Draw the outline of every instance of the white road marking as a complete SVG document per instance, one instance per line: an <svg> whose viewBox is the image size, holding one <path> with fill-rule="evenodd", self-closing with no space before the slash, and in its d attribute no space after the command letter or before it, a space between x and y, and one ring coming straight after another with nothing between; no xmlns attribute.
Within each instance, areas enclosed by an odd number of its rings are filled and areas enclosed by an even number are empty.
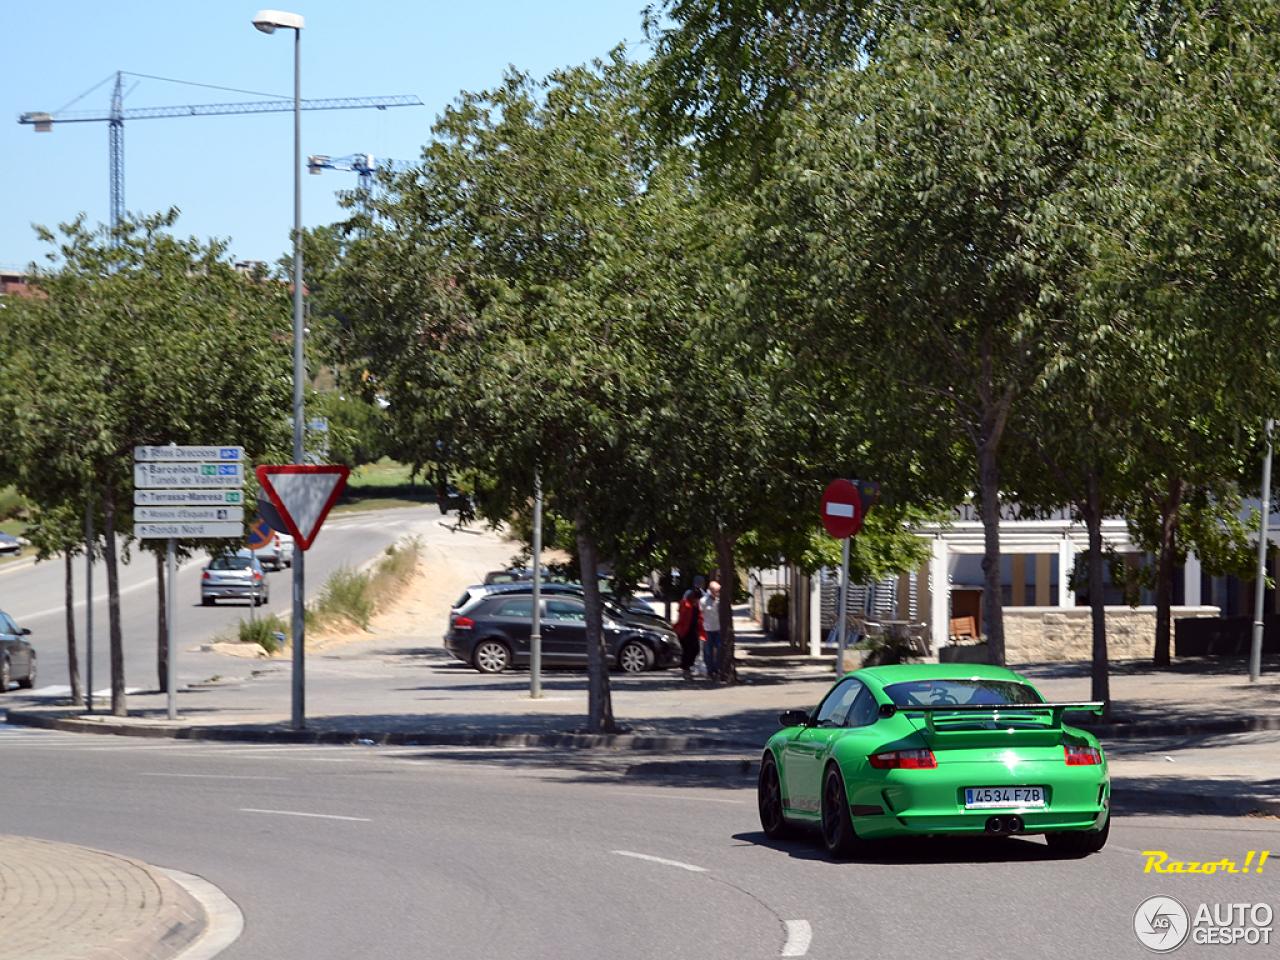
<svg viewBox="0 0 1280 960"><path fill-rule="evenodd" d="M806 955L812 939L812 931L809 922L804 920L787 920L785 924L787 932L787 937L781 953L782 957L797 957Z"/></svg>
<svg viewBox="0 0 1280 960"><path fill-rule="evenodd" d="M364 822L373 822L368 818L344 816L291 811L248 808L240 808L240 812L246 812L314 818Z"/></svg>
<svg viewBox="0 0 1280 960"><path fill-rule="evenodd" d="M284 781L288 779L283 777L239 775L192 774L153 772L141 772L139 776L150 777L189 778L231 780L261 780Z"/></svg>
<svg viewBox="0 0 1280 960"><path fill-rule="evenodd" d="M25 620L65 613L66 607L64 603L56 607L36 612L13 613L12 617L20 623ZM156 587L154 575L148 579L118 589L118 595L122 597L144 589L154 591ZM194 558L178 565L179 572L195 567L202 566L206 562L200 558ZM95 605L108 603L108 592L96 593L93 598ZM86 605L86 601L83 597L73 602L73 611L83 611Z"/></svg>
<svg viewBox="0 0 1280 960"><path fill-rule="evenodd" d="M707 872L706 868L678 861L671 860L649 855L628 851L616 850L612 853L619 855L643 860L671 866L694 872Z"/></svg>
<svg viewBox="0 0 1280 960"><path fill-rule="evenodd" d="M686 800L741 805L749 801L704 797L679 795L642 793L636 792L622 792L621 795L653 799Z"/></svg>

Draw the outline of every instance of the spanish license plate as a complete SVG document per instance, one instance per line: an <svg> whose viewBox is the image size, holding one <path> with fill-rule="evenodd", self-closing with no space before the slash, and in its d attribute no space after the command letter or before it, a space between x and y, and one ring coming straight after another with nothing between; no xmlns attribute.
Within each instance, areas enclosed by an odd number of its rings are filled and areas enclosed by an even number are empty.
<svg viewBox="0 0 1280 960"><path fill-rule="evenodd" d="M1021 786L1023 787L973 788L965 788L965 809L1045 807L1044 787L1035 786Z"/></svg>

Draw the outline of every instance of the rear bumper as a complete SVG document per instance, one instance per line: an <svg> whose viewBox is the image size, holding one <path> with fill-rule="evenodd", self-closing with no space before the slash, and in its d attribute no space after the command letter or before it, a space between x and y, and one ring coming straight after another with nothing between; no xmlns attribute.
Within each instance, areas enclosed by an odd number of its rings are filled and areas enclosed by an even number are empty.
<svg viewBox="0 0 1280 960"><path fill-rule="evenodd" d="M265 590L261 586L241 585L220 585L211 587L202 587L202 598L211 599L247 599L253 597L265 595Z"/></svg>
<svg viewBox="0 0 1280 960"><path fill-rule="evenodd" d="M1110 805L1110 781L1105 767L1067 767L1060 762L1036 762L1021 764L1012 780L1001 764L959 764L939 779L940 770L889 770L882 783L862 782L848 795L858 835L866 838L931 834L983 834L991 817L1017 815L1023 822L1022 833L1032 834L1062 831L1099 829L1105 821ZM970 787L1017 785L1042 786L1046 794L1044 807L1018 806L966 810L964 804L964 789Z"/></svg>

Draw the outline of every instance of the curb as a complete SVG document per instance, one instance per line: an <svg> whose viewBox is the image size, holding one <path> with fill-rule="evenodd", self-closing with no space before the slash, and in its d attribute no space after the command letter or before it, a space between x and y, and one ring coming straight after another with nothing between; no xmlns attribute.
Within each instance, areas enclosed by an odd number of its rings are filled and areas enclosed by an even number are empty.
<svg viewBox="0 0 1280 960"><path fill-rule="evenodd" d="M173 960L211 960L237 940L244 930L244 917L237 905L216 886L201 877L175 870L158 868L186 891L203 909L206 922L199 936L193 939Z"/></svg>
<svg viewBox="0 0 1280 960"><path fill-rule="evenodd" d="M81 734L113 735L160 739L263 743L408 746L541 747L553 749L610 749L660 753L692 750L757 749L757 743L680 735L554 733L544 734L521 733L453 734L430 731L326 731L296 730L278 727L141 725L82 720L75 716L42 714L11 709L6 716L9 724Z"/></svg>
<svg viewBox="0 0 1280 960"><path fill-rule="evenodd" d="M1118 740L1195 735L1226 734L1280 730L1280 716L1256 716L1225 720L1173 723L1114 720L1108 723L1091 723L1078 719L1072 725L1093 733L1101 739Z"/></svg>
<svg viewBox="0 0 1280 960"><path fill-rule="evenodd" d="M87 952L83 960L119 960L123 958L138 958L142 960L170 960L178 957L204 934L207 926L207 916L203 907L188 890L160 869L130 858L119 857L146 872L160 888L165 904L159 914L148 924L133 932L126 943L118 943Z"/></svg>
<svg viewBox="0 0 1280 960"><path fill-rule="evenodd" d="M26 710L9 710L5 719L10 724L82 734L100 734L168 739L307 744L351 744L413 746L534 747L562 749L623 749L652 752L666 752L702 749L757 749L762 743L681 735L597 734L567 732L542 734L525 733L453 734L430 731L316 731L267 726L178 726L159 723L154 725L81 719L79 712L50 714ZM1180 723L1138 722L1116 720L1109 723L1087 723L1080 720L1072 724L1105 740L1118 740L1259 732L1280 730L1280 716L1256 716L1224 720Z"/></svg>

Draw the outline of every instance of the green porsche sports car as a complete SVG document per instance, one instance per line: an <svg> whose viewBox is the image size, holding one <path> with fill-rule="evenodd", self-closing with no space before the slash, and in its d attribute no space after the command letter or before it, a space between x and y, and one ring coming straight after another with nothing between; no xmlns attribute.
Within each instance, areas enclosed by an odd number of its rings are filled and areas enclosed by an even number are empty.
<svg viewBox="0 0 1280 960"><path fill-rule="evenodd" d="M1079 857L1102 849L1109 833L1110 782L1105 757L1094 735L1062 723L1065 711L1102 712L1102 703L1048 703L1023 676L1005 668L966 664L918 664L867 668L842 676L812 713L791 710L779 717L785 728L770 738L763 753L758 786L759 815L766 835L777 840L800 826L819 829L827 850L838 859L855 855L865 840L907 835L958 834L1044 834L1050 846L1064 856Z"/></svg>

